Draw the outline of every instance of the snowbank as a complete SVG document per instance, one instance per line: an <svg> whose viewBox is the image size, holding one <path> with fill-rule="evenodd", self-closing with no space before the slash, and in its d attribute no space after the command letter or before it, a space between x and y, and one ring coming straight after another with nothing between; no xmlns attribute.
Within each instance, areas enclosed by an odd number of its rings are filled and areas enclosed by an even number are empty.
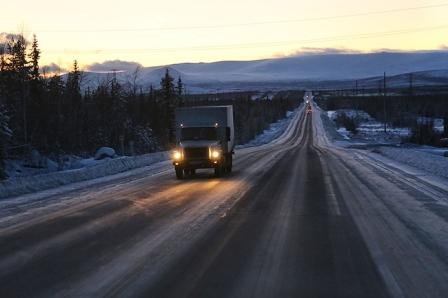
<svg viewBox="0 0 448 298"><path fill-rule="evenodd" d="M269 128L265 130L260 134L246 144L236 146L237 150L238 149L263 145L269 143L275 139L276 139L285 131L296 112L297 113L298 109L287 112L286 117L274 123L270 124Z"/></svg>
<svg viewBox="0 0 448 298"><path fill-rule="evenodd" d="M378 153L391 159L408 165L419 169L435 175L442 176L448 178L448 158L441 155L436 154L427 152L417 148L414 149L406 148L380 147L380 148L375 149L375 153Z"/></svg>
<svg viewBox="0 0 448 298"><path fill-rule="evenodd" d="M0 183L0 199L48 189L63 185L102 177L115 174L133 169L150 165L154 163L166 160L170 157L168 152L158 152L134 157L122 157L108 160L105 162L78 169L57 172L53 172L48 174L11 178Z"/></svg>
<svg viewBox="0 0 448 298"><path fill-rule="evenodd" d="M371 118L369 121L360 124L361 129L357 136L350 139L346 139L347 133L342 129L336 129L336 125L332 120L336 118L338 111L329 111L326 113L321 113L321 119L327 135L334 144L340 147L366 150L371 149L374 153L379 154L394 161L416 168L430 174L443 177L448 178L448 158L444 156L448 151L445 147L444 149L427 146L402 146L392 141L410 132L407 128L388 129L388 134L384 134L383 128L378 127L378 122ZM356 114L352 112L351 115Z"/></svg>
<svg viewBox="0 0 448 298"><path fill-rule="evenodd" d="M102 148L98 149L95 155L94 159L97 160L101 160L105 158L112 158L116 156L116 153L114 149L109 147L100 147Z"/></svg>

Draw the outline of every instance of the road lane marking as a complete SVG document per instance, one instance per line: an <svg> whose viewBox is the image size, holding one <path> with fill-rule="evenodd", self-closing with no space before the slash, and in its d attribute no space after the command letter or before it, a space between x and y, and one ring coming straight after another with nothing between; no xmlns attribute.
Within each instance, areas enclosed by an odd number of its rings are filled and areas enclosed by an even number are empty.
<svg viewBox="0 0 448 298"><path fill-rule="evenodd" d="M323 173L324 182L326 187L327 197L327 202L328 210L332 213L330 214L340 216L342 215L340 206L337 199L335 190L333 184L331 180L331 175L327 165L323 159L322 156L322 152L320 149L315 146L313 146L313 147L318 155L322 169Z"/></svg>
<svg viewBox="0 0 448 298"><path fill-rule="evenodd" d="M326 187L329 200L327 201L329 209L335 213L335 215L340 216L341 212L340 208L330 176L327 166L323 163L321 163L324 174L324 180Z"/></svg>

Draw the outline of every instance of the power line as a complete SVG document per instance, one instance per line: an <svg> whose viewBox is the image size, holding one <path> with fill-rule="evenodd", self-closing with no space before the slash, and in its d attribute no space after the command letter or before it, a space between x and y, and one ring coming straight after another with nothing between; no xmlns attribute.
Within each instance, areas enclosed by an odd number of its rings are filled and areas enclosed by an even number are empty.
<svg viewBox="0 0 448 298"><path fill-rule="evenodd" d="M350 40L374 38L377 37L391 36L414 33L439 30L448 28L448 24L438 26L426 27L389 31L344 35L324 37L320 38L286 41L259 42L221 45L195 46L186 47L166 48L121 49L97 50L99 49L89 50L78 50L72 51L77 53L86 52L96 54L102 54L106 51L113 52L165 52L169 51L173 52L180 51L192 51L237 49L259 47L263 47L278 46L298 43L305 44L321 42ZM54 51L48 50L45 52L61 52L59 51ZM62 52L69 52L71 51L66 51L62 50Z"/></svg>
<svg viewBox="0 0 448 298"><path fill-rule="evenodd" d="M81 30L77 29L71 30L27 30L24 32L47 33L97 33L120 32L143 32L154 31L177 30L213 29L239 27L256 26L263 25L282 24L319 21L332 20L377 15L394 13L427 9L439 8L448 6L448 3L442 3L440 4L428 5L404 8L400 8L367 12L356 13L340 15L309 18L282 20L277 20L253 22L228 24L207 25L189 26L156 27L148 28L138 28L124 29L120 28L90 29Z"/></svg>

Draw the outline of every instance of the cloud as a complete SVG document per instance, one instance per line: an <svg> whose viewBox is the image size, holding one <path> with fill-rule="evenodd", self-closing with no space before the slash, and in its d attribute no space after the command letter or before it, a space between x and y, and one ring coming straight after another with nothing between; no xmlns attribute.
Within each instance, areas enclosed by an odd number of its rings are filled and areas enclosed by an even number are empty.
<svg viewBox="0 0 448 298"><path fill-rule="evenodd" d="M318 55L326 55L349 54L358 54L381 53L423 53L444 52L448 50L448 45L441 45L438 49L430 50L400 50L388 48L382 48L365 52L357 50L345 48L324 48L304 47L289 53L278 53L273 56L276 58L290 58L303 56Z"/></svg>
<svg viewBox="0 0 448 298"><path fill-rule="evenodd" d="M64 73L68 71L67 69L63 68L57 64L55 63L50 63L50 64L42 66L41 69L41 71L46 73L47 74L59 74Z"/></svg>
<svg viewBox="0 0 448 298"><path fill-rule="evenodd" d="M371 52L374 53L407 53L416 54L435 53L443 53L447 52L448 48L448 47L441 45L443 46L439 46L439 48L435 49L412 50L401 50L386 48L378 49L374 51Z"/></svg>
<svg viewBox="0 0 448 298"><path fill-rule="evenodd" d="M300 56L319 55L341 54L357 54L361 53L360 51L352 49L342 48L325 48L307 47L303 47L301 48L286 54L284 53L280 53L275 55L275 57L279 58L296 57Z"/></svg>
<svg viewBox="0 0 448 298"><path fill-rule="evenodd" d="M133 71L138 67L142 67L142 65L136 62L125 61L119 60L111 60L100 63L94 63L86 66L86 70L93 72L108 72L115 71L119 72L128 71Z"/></svg>

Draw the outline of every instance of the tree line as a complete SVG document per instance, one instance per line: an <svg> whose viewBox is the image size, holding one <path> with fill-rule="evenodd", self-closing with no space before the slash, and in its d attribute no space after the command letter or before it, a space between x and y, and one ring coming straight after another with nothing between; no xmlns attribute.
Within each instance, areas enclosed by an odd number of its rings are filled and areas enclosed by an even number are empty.
<svg viewBox="0 0 448 298"><path fill-rule="evenodd" d="M140 154L168 149L172 146L174 133L174 109L181 105L234 104L237 142L246 142L260 132L270 123L284 116L285 112L297 104L297 100L283 95L271 100L253 100L240 94L232 94L224 100L204 100L185 95L183 82L180 77L176 79L171 76L168 69L162 78L158 87L151 87L145 91L133 81L126 85L119 81L114 73L94 89L83 88L84 75L75 59L72 69L66 74L43 75L39 63L41 52L36 35L30 43L21 34L10 37L0 51L0 179L5 179L4 160L8 158L23 158L34 149L54 160L64 155L70 154L86 157L92 156L99 147L106 146L112 147L121 154Z"/></svg>
<svg viewBox="0 0 448 298"><path fill-rule="evenodd" d="M189 106L202 105L233 105L234 113L235 136L237 145L246 143L265 130L270 124L280 119L285 117L286 113L295 109L300 103L304 93L303 91L292 90L290 91L281 91L270 97L259 96L256 92L239 92L215 94L191 95L186 97L185 105Z"/></svg>

